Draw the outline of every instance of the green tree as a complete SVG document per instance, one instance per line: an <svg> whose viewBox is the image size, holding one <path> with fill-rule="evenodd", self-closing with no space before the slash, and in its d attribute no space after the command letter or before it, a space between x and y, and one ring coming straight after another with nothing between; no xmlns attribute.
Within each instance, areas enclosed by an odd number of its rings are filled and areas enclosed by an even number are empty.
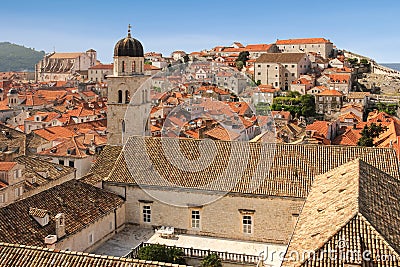
<svg viewBox="0 0 400 267"><path fill-rule="evenodd" d="M256 83L257 86L261 85L261 80L257 80Z"/></svg>
<svg viewBox="0 0 400 267"><path fill-rule="evenodd" d="M368 127L366 124L361 132L361 138L359 139L357 144L360 146L371 147L375 146L374 142L373 144L373 139L377 137L379 137L379 135L387 130L387 127L385 126L380 125L382 124L371 123Z"/></svg>
<svg viewBox="0 0 400 267"><path fill-rule="evenodd" d="M256 113L259 115L266 115L270 114L270 111L271 109L269 104L264 102L260 102L256 105L255 109L256 107Z"/></svg>
<svg viewBox="0 0 400 267"><path fill-rule="evenodd" d="M187 55L186 54L183 58L184 63L190 62L189 61L189 56Z"/></svg>
<svg viewBox="0 0 400 267"><path fill-rule="evenodd" d="M271 108L276 111L284 110L288 111L294 116L299 115L297 116L311 117L315 115L315 99L313 95L301 95L297 92L293 92L289 91L286 96L276 97L274 99Z"/></svg>
<svg viewBox="0 0 400 267"><path fill-rule="evenodd" d="M205 257L201 262L200 266L203 267L222 267L222 262L218 255L214 253L212 253Z"/></svg>
<svg viewBox="0 0 400 267"><path fill-rule="evenodd" d="M244 63L241 61L236 61L236 66L239 71L241 71L243 69Z"/></svg>
<svg viewBox="0 0 400 267"><path fill-rule="evenodd" d="M237 57L236 62L240 61L244 63L243 64L244 66L249 58L249 54L250 55L248 51L242 51L241 53L240 51L238 58Z"/></svg>
<svg viewBox="0 0 400 267"><path fill-rule="evenodd" d="M182 249L174 247L166 247L165 245L155 244L151 244L153 245L146 246L139 249L138 253L138 257L140 260L144 260L157 261L178 264L186 264L186 262L184 258L184 252Z"/></svg>

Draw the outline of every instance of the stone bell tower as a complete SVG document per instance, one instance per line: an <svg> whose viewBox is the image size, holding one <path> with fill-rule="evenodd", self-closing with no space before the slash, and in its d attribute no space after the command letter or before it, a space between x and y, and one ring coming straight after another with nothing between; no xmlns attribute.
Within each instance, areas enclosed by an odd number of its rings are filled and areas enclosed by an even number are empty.
<svg viewBox="0 0 400 267"><path fill-rule="evenodd" d="M114 53L113 76L107 76L108 86L107 129L108 127L108 143L112 145L124 144L127 138L132 135L144 135L147 128L151 104L150 99L150 87L142 88L139 93L138 89L150 76L144 75L144 54L142 44L136 39L131 37L130 24L127 37L120 40L115 44Z"/></svg>

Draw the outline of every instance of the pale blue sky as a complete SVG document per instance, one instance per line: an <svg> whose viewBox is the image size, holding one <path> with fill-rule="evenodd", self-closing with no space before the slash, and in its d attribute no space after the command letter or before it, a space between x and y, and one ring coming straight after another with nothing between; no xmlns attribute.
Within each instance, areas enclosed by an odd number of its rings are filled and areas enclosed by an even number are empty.
<svg viewBox="0 0 400 267"><path fill-rule="evenodd" d="M361 1L342 0L332 1L294 1L288 0L272 1L268 0L234 1L203 0L199 1L165 1L159 0L145 1L83 1L73 0L67 1L24 0L20 1L3 1L1 5L0 26L0 41L7 41L50 52L55 47L56 51L84 51L90 48L97 49L99 60L111 63L114 43L126 35L128 22L133 25L133 36L141 41L146 52L155 51L168 55L174 50L196 51L220 45L229 45L234 41L239 41L244 44L253 43L271 43L278 39L309 37L324 37L334 42L339 48L343 48L372 57L379 62L400 62L400 0Z"/></svg>

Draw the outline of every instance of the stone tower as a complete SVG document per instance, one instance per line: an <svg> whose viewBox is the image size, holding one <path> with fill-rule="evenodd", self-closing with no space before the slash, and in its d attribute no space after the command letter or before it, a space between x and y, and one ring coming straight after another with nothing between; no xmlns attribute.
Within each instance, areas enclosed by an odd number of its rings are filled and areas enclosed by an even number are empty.
<svg viewBox="0 0 400 267"><path fill-rule="evenodd" d="M144 135L148 127L148 118L151 106L150 99L150 87L143 89L139 92L138 89L150 76L144 75L144 54L142 44L136 39L131 37L130 27L129 25L128 35L116 43L114 50L113 76L107 76L108 86L108 106L107 115L108 143L112 145L124 144L127 138L132 135Z"/></svg>

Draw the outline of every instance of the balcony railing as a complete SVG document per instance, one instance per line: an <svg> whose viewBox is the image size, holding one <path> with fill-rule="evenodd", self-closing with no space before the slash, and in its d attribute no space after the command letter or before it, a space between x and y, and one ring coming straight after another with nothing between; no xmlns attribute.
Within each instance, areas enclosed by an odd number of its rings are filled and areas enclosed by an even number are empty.
<svg viewBox="0 0 400 267"><path fill-rule="evenodd" d="M211 254L217 254L221 261L226 262L242 264L257 264L261 258L257 255L250 255L233 253L216 251L191 248L171 246L165 246L168 248L175 248L182 249L184 253L185 257L191 258L202 259L207 256ZM131 250L125 257L130 258L137 258L139 250L143 247L149 246L155 244L149 243L143 243L143 242Z"/></svg>

